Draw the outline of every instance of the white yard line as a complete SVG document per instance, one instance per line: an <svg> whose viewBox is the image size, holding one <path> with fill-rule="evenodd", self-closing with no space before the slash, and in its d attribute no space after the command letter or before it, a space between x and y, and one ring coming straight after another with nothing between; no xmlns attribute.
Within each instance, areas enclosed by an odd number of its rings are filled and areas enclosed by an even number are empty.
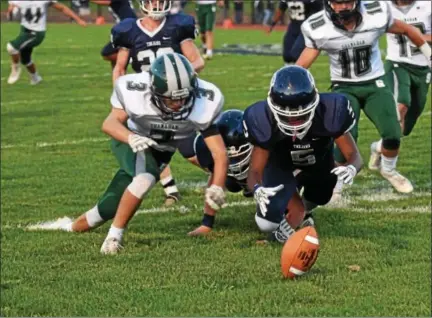
<svg viewBox="0 0 432 318"><path fill-rule="evenodd" d="M97 143L104 142L109 140L109 138L83 138L85 139L71 140L66 140L55 142L39 142L35 144L31 145L27 144L9 144L1 145L1 149L22 148L27 148L31 147L42 148L54 146L62 146L73 145L91 143Z"/></svg>

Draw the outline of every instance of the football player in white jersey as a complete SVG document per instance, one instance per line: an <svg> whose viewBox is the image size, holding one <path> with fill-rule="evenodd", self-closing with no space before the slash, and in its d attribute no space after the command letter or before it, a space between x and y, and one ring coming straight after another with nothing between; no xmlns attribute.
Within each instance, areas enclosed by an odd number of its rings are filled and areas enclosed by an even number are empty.
<svg viewBox="0 0 432 318"><path fill-rule="evenodd" d="M215 170L212 183L206 190L206 203L217 210L225 205L224 185L227 173L228 161L225 145L214 122L222 111L224 99L219 89L213 84L197 78L192 66L184 56L176 53L170 53L154 59L149 72L122 76L116 81L111 99L112 111L103 123L102 130L113 138L113 151L120 164L120 169L133 179L122 195L111 228L101 248L102 254L115 254L120 250L124 230L146 194L148 194L159 178L160 170L169 163L180 142L199 131L203 136L215 162ZM95 213L93 222L99 222L103 219ZM206 214L203 220L205 225Z"/></svg>
<svg viewBox="0 0 432 318"><path fill-rule="evenodd" d="M312 65L323 49L329 54L332 86L333 91L345 94L350 101L352 107L356 114L357 124L361 108L377 129L382 139L382 143L376 144L381 155L380 174L390 182L396 190L402 193L409 193L413 191L413 186L409 180L396 171L396 165L399 151L401 132L394 97L389 87L384 83L384 69L379 46L379 39L382 34L389 33L407 36L426 58L430 66L431 50L418 29L412 26L394 18L387 2L379 1L339 0L324 0L325 10L311 16L302 26L306 47L296 64L308 68ZM350 131L357 141L358 133L358 124ZM341 164L344 159L337 149L335 159Z"/></svg>
<svg viewBox="0 0 432 318"><path fill-rule="evenodd" d="M7 43L7 51L11 57L12 61L11 69L11 73L7 81L8 84L13 84L17 82L20 77L21 71L20 62L25 65L30 75L31 84L35 85L41 82L42 78L36 70L36 67L31 58L32 50L44 41L46 31L47 11L49 6L51 6L74 20L82 26L86 26L86 22L79 17L70 9L56 0L50 0L38 1L31 1L9 1L8 16L14 9L19 8L21 15L21 28L20 33L17 38Z"/></svg>
<svg viewBox="0 0 432 318"><path fill-rule="evenodd" d="M387 34L387 53L386 60L384 65L386 73L386 84L392 89L398 105L399 117L402 133L403 136L408 136L412 131L419 117L423 111L427 100L427 96L431 80L431 71L428 60L421 52L406 36L391 34ZM430 1L398 0L394 0L389 2L392 13L395 18L418 28L422 33L425 40L430 43L432 42L432 10ZM378 171L380 163L379 141L371 145L371 156L369 162L369 169Z"/></svg>

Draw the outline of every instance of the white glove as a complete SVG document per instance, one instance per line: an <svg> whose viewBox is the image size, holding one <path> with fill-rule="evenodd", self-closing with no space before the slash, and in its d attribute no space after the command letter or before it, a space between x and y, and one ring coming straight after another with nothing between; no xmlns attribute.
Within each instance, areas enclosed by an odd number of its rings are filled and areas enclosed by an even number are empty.
<svg viewBox="0 0 432 318"><path fill-rule="evenodd" d="M153 140L147 137L142 136L135 134L130 134L128 137L128 142L134 153L145 150L150 147L157 145L157 143Z"/></svg>
<svg viewBox="0 0 432 318"><path fill-rule="evenodd" d="M267 212L267 207L266 207L270 202L269 198L274 196L276 193L284 188L283 184L280 185L276 187L268 188L267 188L260 186L256 187L254 191L254 198L259 206L260 208L261 213L265 216Z"/></svg>
<svg viewBox="0 0 432 318"><path fill-rule="evenodd" d="M225 193L222 187L220 187L216 185L211 185L210 187L206 189L205 197L206 201L206 202L212 209L217 210L226 206L225 199Z"/></svg>
<svg viewBox="0 0 432 318"><path fill-rule="evenodd" d="M337 176L339 181L340 179L345 184L353 185L353 180L357 173L356 169L353 165L349 165L347 166L339 166L333 169L331 172Z"/></svg>

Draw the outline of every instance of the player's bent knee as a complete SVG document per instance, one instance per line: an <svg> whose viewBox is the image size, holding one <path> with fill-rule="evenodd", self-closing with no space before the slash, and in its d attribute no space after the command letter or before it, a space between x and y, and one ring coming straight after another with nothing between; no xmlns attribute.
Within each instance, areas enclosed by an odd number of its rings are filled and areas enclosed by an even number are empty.
<svg viewBox="0 0 432 318"><path fill-rule="evenodd" d="M9 54L10 55L14 55L19 54L19 51L12 46L11 43L7 43L7 51Z"/></svg>
<svg viewBox="0 0 432 318"><path fill-rule="evenodd" d="M156 183L156 179L152 174L148 173L140 173L134 177L131 183L128 187L129 192L139 199L142 199L151 189L155 184Z"/></svg>
<svg viewBox="0 0 432 318"><path fill-rule="evenodd" d="M255 216L255 220L257 225L261 232L268 233L272 232L272 231L276 230L279 225L278 223L272 222L260 216L256 213Z"/></svg>
<svg viewBox="0 0 432 318"><path fill-rule="evenodd" d="M383 138L383 140L382 144L383 148L384 148L388 150L395 150L399 149L400 145L400 138Z"/></svg>

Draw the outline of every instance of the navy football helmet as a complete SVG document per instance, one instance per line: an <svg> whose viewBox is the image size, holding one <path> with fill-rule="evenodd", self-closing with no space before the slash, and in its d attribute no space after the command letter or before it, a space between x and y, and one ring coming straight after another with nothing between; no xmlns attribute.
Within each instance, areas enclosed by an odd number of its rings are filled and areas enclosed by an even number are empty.
<svg viewBox="0 0 432 318"><path fill-rule="evenodd" d="M299 66L285 66L277 71L273 76L271 82L267 102L277 122L278 127L284 134L301 138L307 133L312 124L312 120L314 116L316 108L319 102L319 95L315 85L314 79L309 71Z"/></svg>
<svg viewBox="0 0 432 318"><path fill-rule="evenodd" d="M244 180L247 176L252 150L253 149L252 145L248 142L244 132L243 123L243 111L233 109L223 112L216 122L217 126L226 146L228 156L229 160L228 175L238 180Z"/></svg>
<svg viewBox="0 0 432 318"><path fill-rule="evenodd" d="M357 19L357 26L361 21L362 17L361 12L361 0L324 0L324 7L327 15L333 23L336 26L340 28L344 28L342 24L344 21L348 21L354 18ZM353 3L353 6L351 10L344 10L337 12L334 9L332 5L334 3Z"/></svg>

